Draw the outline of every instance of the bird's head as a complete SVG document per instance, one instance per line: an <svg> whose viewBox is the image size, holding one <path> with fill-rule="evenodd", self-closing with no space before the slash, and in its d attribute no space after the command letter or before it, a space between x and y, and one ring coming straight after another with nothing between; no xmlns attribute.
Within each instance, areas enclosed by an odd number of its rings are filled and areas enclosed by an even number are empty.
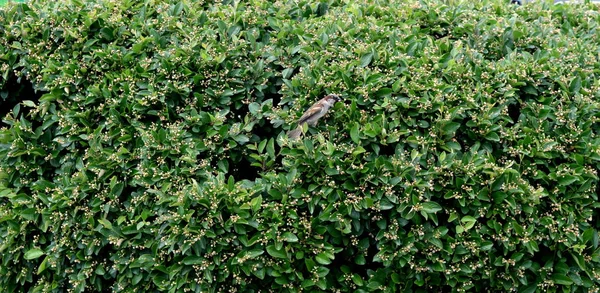
<svg viewBox="0 0 600 293"><path fill-rule="evenodd" d="M328 106L332 106L337 102L341 101L342 99L338 95L334 94L330 94L326 96L322 99L326 104L327 102Z"/></svg>
<svg viewBox="0 0 600 293"><path fill-rule="evenodd" d="M341 97L335 94L330 94L325 97L325 99L326 99L331 102L333 103L338 102L342 100Z"/></svg>

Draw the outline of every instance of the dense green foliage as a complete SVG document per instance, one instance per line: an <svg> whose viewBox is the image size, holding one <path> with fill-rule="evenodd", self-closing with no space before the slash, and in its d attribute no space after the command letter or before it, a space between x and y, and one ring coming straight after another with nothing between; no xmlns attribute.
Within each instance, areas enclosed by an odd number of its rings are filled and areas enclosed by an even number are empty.
<svg viewBox="0 0 600 293"><path fill-rule="evenodd" d="M21 3L27 1L25 0L0 0L0 6L2 6L6 5L10 3Z"/></svg>
<svg viewBox="0 0 600 293"><path fill-rule="evenodd" d="M600 159L600 62L600 10L595 6L507 5L507 1L445 4L441 1L320 1L245 1L217 4L187 1L73 1L14 4L0 10L0 179L0 287L3 292L98 291L139 292L265 291L446 291L586 292L600 286L598 171ZM290 142L285 135L304 109L328 92L341 94L346 98L300 141Z"/></svg>

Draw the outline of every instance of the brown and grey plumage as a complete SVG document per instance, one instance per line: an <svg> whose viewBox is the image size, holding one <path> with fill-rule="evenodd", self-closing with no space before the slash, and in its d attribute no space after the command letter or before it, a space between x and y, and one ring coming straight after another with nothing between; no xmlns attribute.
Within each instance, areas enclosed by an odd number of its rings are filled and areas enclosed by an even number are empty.
<svg viewBox="0 0 600 293"><path fill-rule="evenodd" d="M319 119L324 116L331 107L337 102L341 100L341 98L334 94L330 94L325 97L314 104L301 116L297 122L298 125L296 129L293 130L288 133L288 137L292 139L297 139L302 133L303 124L307 124L313 127L317 125Z"/></svg>

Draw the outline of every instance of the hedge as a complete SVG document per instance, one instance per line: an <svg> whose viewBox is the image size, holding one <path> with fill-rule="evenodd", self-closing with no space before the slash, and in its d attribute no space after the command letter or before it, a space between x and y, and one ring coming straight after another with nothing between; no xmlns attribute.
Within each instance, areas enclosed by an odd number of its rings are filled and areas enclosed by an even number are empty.
<svg viewBox="0 0 600 293"><path fill-rule="evenodd" d="M334 291L339 292L486 292L597 292L600 286L599 213L600 121L600 9L592 4L554 6L543 1L515 7L504 1L353 1L333 0L311 1L157 1L65 0L11 4L0 9L0 289L7 292L260 292ZM306 108L329 92L345 97L299 141L290 141L286 135Z"/></svg>

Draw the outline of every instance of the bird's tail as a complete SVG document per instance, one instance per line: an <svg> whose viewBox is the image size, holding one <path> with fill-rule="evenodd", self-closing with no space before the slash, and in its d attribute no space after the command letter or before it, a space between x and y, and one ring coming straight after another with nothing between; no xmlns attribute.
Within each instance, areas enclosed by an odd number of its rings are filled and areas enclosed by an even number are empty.
<svg viewBox="0 0 600 293"><path fill-rule="evenodd" d="M295 139L299 138L302 133L302 128L303 127L299 126L297 128L289 132L288 133L288 137L291 139Z"/></svg>

